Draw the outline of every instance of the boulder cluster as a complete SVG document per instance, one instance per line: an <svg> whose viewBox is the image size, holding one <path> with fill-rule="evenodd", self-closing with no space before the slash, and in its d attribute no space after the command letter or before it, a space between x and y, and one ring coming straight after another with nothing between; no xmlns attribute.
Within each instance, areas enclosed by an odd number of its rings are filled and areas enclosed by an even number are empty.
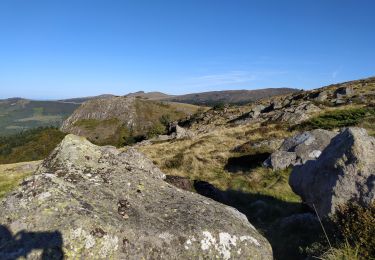
<svg viewBox="0 0 375 260"><path fill-rule="evenodd" d="M341 205L351 202L356 202L362 205L369 205L375 201L375 138L368 135L365 129L353 127L343 129L338 133L320 129L304 132L284 140L280 147L274 152L270 156L264 163L265 167L270 167L276 170L281 170L289 167L293 167L289 182L293 190L296 194L300 195L303 201L322 216L328 216L334 214L336 209Z"/></svg>

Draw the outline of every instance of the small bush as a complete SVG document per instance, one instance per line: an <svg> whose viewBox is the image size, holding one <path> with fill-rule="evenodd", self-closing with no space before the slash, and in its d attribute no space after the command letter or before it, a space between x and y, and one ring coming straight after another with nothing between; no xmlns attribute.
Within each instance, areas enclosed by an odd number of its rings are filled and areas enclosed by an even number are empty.
<svg viewBox="0 0 375 260"><path fill-rule="evenodd" d="M368 207L361 206L355 203L350 203L339 208L334 217L334 222L337 227L339 233L345 241L346 240L352 246L356 245L359 246L359 255L367 259L375 256L375 203Z"/></svg>
<svg viewBox="0 0 375 260"><path fill-rule="evenodd" d="M148 138L152 138L165 133L166 131L166 126L161 123L158 122L156 123L148 130L147 135Z"/></svg>
<svg viewBox="0 0 375 260"><path fill-rule="evenodd" d="M333 248L324 253L321 259L328 260L359 260L360 258L358 251L359 253L359 248L358 246L352 247L347 241L344 245L338 248Z"/></svg>
<svg viewBox="0 0 375 260"><path fill-rule="evenodd" d="M168 127L171 122L172 122L171 116L169 114L166 114L162 115L159 119L160 123L166 127Z"/></svg>
<svg viewBox="0 0 375 260"><path fill-rule="evenodd" d="M178 153L170 159L165 162L165 167L169 169L176 169L182 166L183 164L183 160L184 156L182 152Z"/></svg>
<svg viewBox="0 0 375 260"><path fill-rule="evenodd" d="M213 106L213 110L219 111L224 110L224 109L226 106L227 105L223 102L220 102L218 103Z"/></svg>

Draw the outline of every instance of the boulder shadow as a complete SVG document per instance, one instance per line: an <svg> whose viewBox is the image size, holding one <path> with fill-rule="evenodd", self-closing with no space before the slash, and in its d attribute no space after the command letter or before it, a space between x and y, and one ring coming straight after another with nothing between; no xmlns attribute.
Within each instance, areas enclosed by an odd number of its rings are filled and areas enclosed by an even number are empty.
<svg viewBox="0 0 375 260"><path fill-rule="evenodd" d="M250 193L233 190L229 190L223 191L204 181L194 181L194 188L199 194L229 206L235 208L246 216L249 221L270 243L273 249L274 259L286 259L290 260L299 259L305 259L311 256L306 252L301 252L301 248L307 247L316 242L322 241L322 234L318 221L309 222L303 221L299 221L300 217L309 216L314 219L314 216L309 208L305 204L296 202L289 202L281 200L271 196L255 193ZM294 219L298 221L290 221Z"/></svg>
<svg viewBox="0 0 375 260"><path fill-rule="evenodd" d="M264 161L270 156L270 153L266 152L262 153L260 153L235 157L230 157L227 162L224 168L227 171L231 173L240 173L247 172L257 167L261 166Z"/></svg>
<svg viewBox="0 0 375 260"><path fill-rule="evenodd" d="M63 246L63 238L61 232L57 231L45 232L28 232L24 230L20 231L13 235L11 231L4 225L0 225L0 259L5 260L13 260L21 258L27 258L29 254L36 250L42 251L40 259L45 260L57 260L64 259L64 256L62 248Z"/></svg>

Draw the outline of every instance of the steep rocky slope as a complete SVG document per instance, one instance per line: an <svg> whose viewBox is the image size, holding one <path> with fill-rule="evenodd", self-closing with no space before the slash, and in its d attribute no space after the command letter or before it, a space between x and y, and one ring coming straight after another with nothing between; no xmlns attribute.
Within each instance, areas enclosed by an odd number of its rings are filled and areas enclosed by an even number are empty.
<svg viewBox="0 0 375 260"><path fill-rule="evenodd" d="M19 188L4 199L0 205L0 259L13 259L23 256L29 259L59 259L64 256L69 259L190 259L216 258L225 259L233 258L254 259L272 259L272 250L267 240L259 234L243 215L234 209L194 193L183 191L163 181L164 174L140 153L131 148L124 152L117 150L113 147L98 147L80 137L68 135L63 141L43 163L33 176L25 180Z"/></svg>

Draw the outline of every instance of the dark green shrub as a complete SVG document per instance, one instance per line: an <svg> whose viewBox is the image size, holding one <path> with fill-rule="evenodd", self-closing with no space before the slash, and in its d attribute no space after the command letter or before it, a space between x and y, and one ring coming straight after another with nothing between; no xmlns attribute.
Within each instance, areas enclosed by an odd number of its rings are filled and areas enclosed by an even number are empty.
<svg viewBox="0 0 375 260"><path fill-rule="evenodd" d="M169 169L176 169L180 167L183 163L183 160L184 156L182 152L178 153L170 159L165 162L165 167Z"/></svg>
<svg viewBox="0 0 375 260"><path fill-rule="evenodd" d="M169 126L169 125L172 121L171 116L169 114L166 114L162 115L159 119L160 123L166 127Z"/></svg>
<svg viewBox="0 0 375 260"><path fill-rule="evenodd" d="M226 105L224 102L220 102L218 103L213 106L213 110L219 111L221 110L225 110L223 109L227 106Z"/></svg>
<svg viewBox="0 0 375 260"><path fill-rule="evenodd" d="M158 122L156 123L151 127L147 133L147 138L152 138L165 133L166 131L166 126Z"/></svg>
<svg viewBox="0 0 375 260"><path fill-rule="evenodd" d="M293 130L297 129L300 130L308 130L320 128L329 130L331 129L357 125L367 118L375 115L375 109L371 108L350 108L352 109L338 110L327 112L311 119L297 126L293 127Z"/></svg>

